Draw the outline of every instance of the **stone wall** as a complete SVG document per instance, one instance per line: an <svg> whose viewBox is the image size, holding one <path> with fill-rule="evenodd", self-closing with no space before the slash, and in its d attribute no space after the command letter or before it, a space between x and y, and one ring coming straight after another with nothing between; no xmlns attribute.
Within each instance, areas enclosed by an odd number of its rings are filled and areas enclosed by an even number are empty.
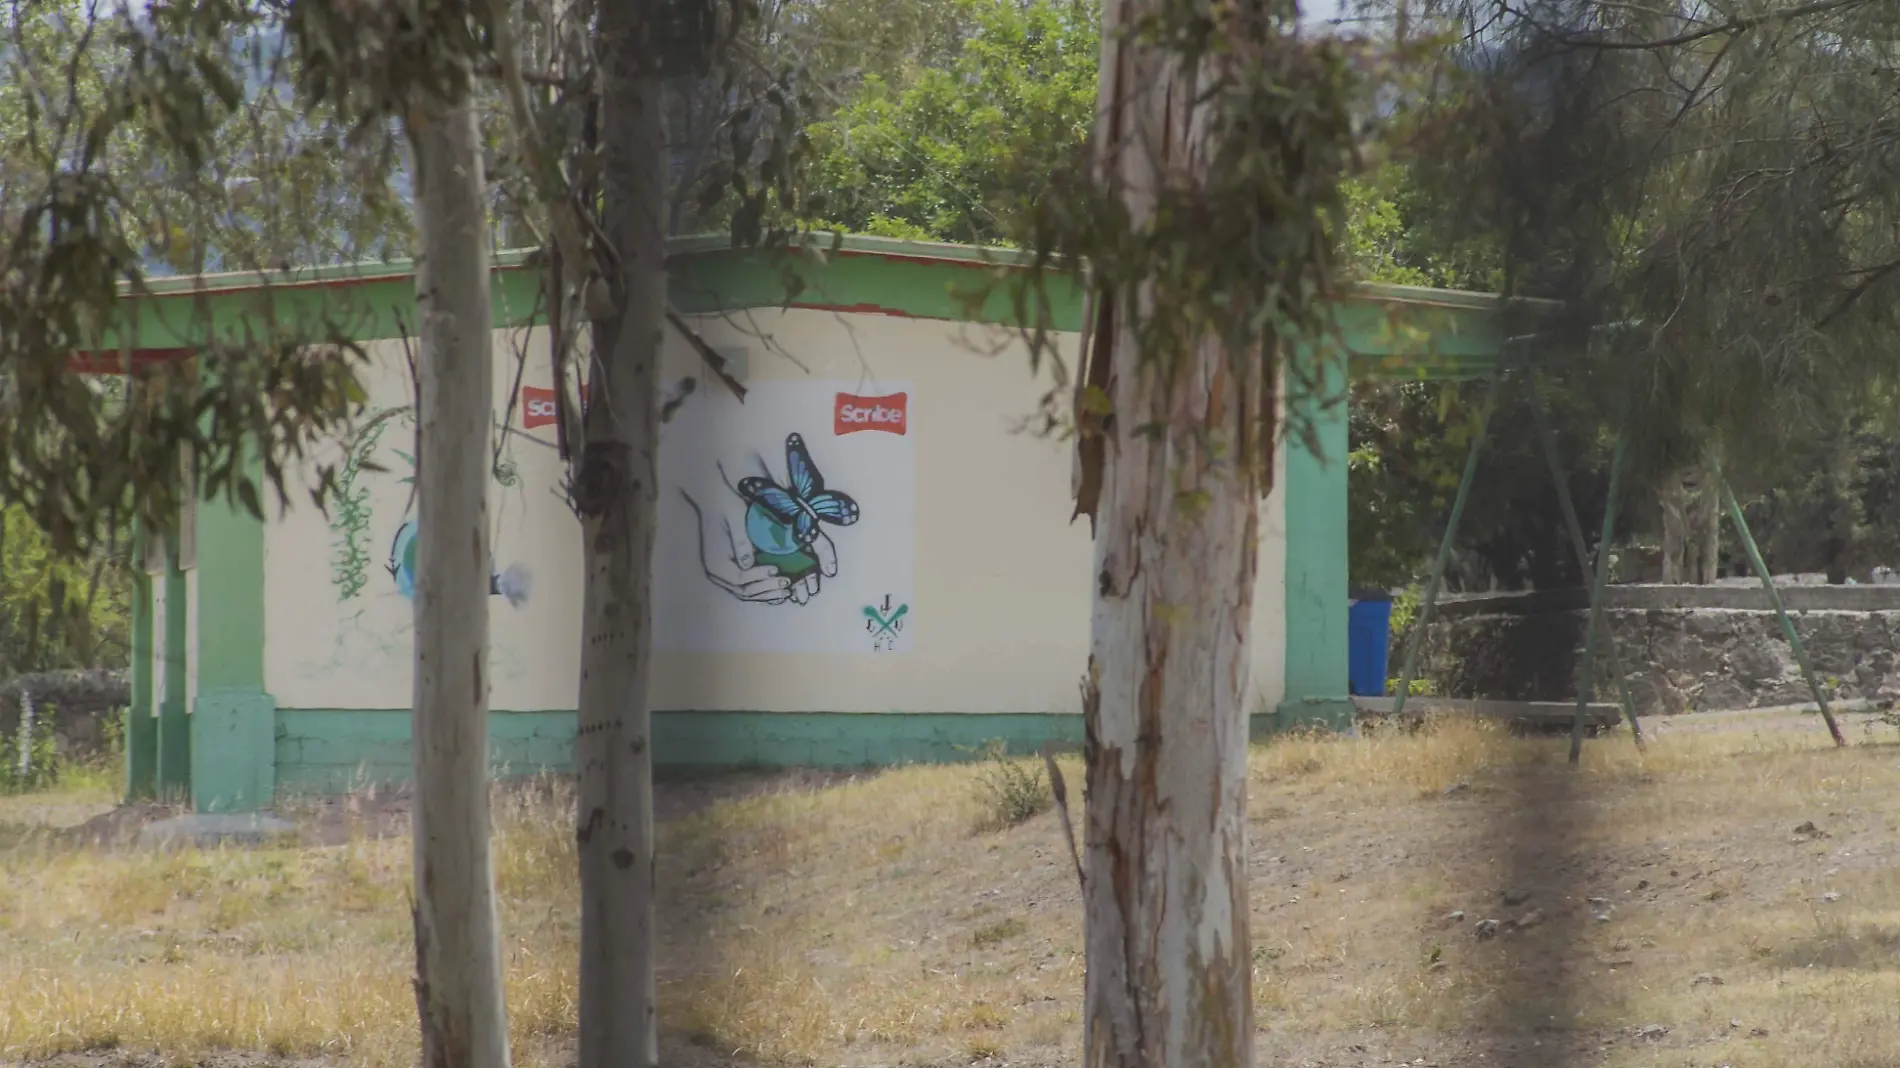
<svg viewBox="0 0 1900 1068"><path fill-rule="evenodd" d="M1812 700L1800 669L1761 588L1731 584L1719 586L1616 586L1607 591L1606 608L1640 714L1670 714L1805 703ZM1427 636L1424 674L1447 696L1529 700L1574 700L1587 612L1587 590L1448 597ZM1791 586L1779 589L1815 669L1835 697L1889 703L1900 697L1900 586ZM1601 652L1595 678L1598 700L1616 700L1607 654Z"/></svg>

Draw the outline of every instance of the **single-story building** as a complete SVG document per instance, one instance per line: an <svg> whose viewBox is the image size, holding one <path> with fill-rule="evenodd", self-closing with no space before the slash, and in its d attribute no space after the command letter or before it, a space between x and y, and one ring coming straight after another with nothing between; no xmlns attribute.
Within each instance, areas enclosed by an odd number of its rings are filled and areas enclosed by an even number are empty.
<svg viewBox="0 0 1900 1068"><path fill-rule="evenodd" d="M1078 685L1089 643L1091 549L1087 523L1071 524L1071 449L1032 425L1052 373L1032 368L1003 293L976 307L965 295L1007 254L936 244L853 237L824 257L799 263L803 284L789 301L783 264L761 253L685 241L673 253L673 304L745 385L743 404L712 378L683 336L669 335L665 379L678 402L662 432L659 531L655 555L654 759L663 767L848 766L955 759L999 738L1017 749L1080 739ZM260 522L217 501L197 505L172 538L154 540L135 599L131 705L126 734L129 791L188 796L197 809L254 810L286 790L333 791L406 777L410 770L414 405L411 363L415 299L411 265L391 264L162 280L135 301L131 346L153 358L187 351L209 331L235 339L260 322L341 324L370 354L367 413L329 455L339 481L326 515L302 500ZM529 255L499 253L493 269L497 459L493 482L491 758L503 772L570 767L578 680L581 581L579 525L562 496L542 274ZM1347 685L1346 410L1313 404L1319 453L1287 440L1262 515L1252 682L1256 729L1351 722ZM1505 335L1498 297L1403 287L1358 286L1336 308L1340 346L1320 341L1339 373L1458 374L1495 365ZM1051 294L1053 322L1072 361L1083 304L1077 291Z"/></svg>

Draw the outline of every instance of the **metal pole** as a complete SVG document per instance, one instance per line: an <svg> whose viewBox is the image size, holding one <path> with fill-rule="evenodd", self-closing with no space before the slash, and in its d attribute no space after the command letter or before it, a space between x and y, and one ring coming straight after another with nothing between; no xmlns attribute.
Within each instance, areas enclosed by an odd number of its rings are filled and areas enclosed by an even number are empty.
<svg viewBox="0 0 1900 1068"><path fill-rule="evenodd" d="M1576 509L1563 472L1554 433L1547 419L1535 369L1528 372L1534 416L1559 497L1560 505L1582 576L1593 574L1588 545L1584 538ZM1607 612L1596 599L1592 599L1592 621L1603 628L1608 647L1610 665L1618 690L1623 712L1636 744L1641 747L1644 741L1623 664Z"/></svg>
<svg viewBox="0 0 1900 1068"><path fill-rule="evenodd" d="M1445 530L1427 582L1424 598L1407 640L1400 685L1394 701L1393 715L1395 719L1401 715L1415 676L1418 656L1426 630L1430 624L1444 572L1448 565L1456 533L1475 475L1499 385L1500 374L1494 374L1490 379L1462 476Z"/></svg>
<svg viewBox="0 0 1900 1068"><path fill-rule="evenodd" d="M1620 432L1613 450L1611 477L1601 533L1597 547L1589 614L1587 618L1583 660L1580 666L1577 701L1571 729L1568 761L1574 765L1580 761L1584 722L1587 705L1593 693L1597 630L1597 623L1607 582L1611 540L1613 536L1619 490L1625 466L1627 435Z"/></svg>
<svg viewBox="0 0 1900 1068"><path fill-rule="evenodd" d="M1824 691L1812 668L1803 644L1782 603L1770 572L1748 527L1745 517L1713 451L1705 448L1705 456L1722 494L1723 502L1751 564L1762 583L1782 628L1784 636L1789 643L1830 733L1837 746L1846 746L1846 741L1827 703Z"/></svg>

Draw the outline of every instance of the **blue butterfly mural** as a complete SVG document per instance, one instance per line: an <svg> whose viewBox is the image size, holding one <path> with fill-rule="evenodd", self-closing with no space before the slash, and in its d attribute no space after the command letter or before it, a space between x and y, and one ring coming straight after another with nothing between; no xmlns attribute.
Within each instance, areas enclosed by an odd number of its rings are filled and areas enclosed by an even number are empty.
<svg viewBox="0 0 1900 1068"><path fill-rule="evenodd" d="M750 476L740 479L736 487L737 494L779 529L771 531L772 537L760 538L749 521L748 532L761 552L780 554L790 549L799 552L807 550L818 536L820 522L841 527L855 523L860 518L860 507L850 496L840 491L826 489L822 475L813 462L801 435L793 433L786 438L786 463L789 486L782 486L768 476ZM783 539L788 533L790 546L771 543Z"/></svg>

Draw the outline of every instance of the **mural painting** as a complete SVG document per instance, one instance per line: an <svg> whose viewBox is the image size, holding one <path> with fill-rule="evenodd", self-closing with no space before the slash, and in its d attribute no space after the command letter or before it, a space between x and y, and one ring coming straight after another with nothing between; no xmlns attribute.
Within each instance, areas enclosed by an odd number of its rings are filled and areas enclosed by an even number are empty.
<svg viewBox="0 0 1900 1068"><path fill-rule="evenodd" d="M821 523L844 528L857 522L861 513L854 499L841 491L828 489L799 433L788 435L785 445L786 485L779 484L769 474L741 477L731 489L745 505L743 529L747 548L734 551L732 562L743 568L773 570L770 580L751 589L731 584L705 559L706 541L701 539L701 568L709 582L722 591L743 601L776 604L791 600L802 605L819 593L822 577L836 576L838 567L837 549ZM682 494L703 526L705 513L690 494ZM750 557L748 563L741 563L741 552Z"/></svg>
<svg viewBox="0 0 1900 1068"><path fill-rule="evenodd" d="M340 602L359 598L367 584L368 556L365 546L374 521L369 486L360 482L390 420L399 419L413 431L412 410L406 406L386 410L371 417L350 441L347 460L337 480L336 514L330 525L336 541L333 551L333 579ZM416 581L417 521L414 515L416 457L393 447L387 451L404 463L407 473L397 481L407 498L393 533L383 568L402 597L413 601ZM491 567L489 594L504 597L511 606L519 607L527 601L532 578L526 565L517 562L498 572ZM494 466L495 483L504 489L515 486L519 480L512 463L502 458Z"/></svg>
<svg viewBox="0 0 1900 1068"><path fill-rule="evenodd" d="M904 628L905 618L909 610L908 604L898 604L893 607L893 598L887 594L881 607L869 605L864 606L863 611L866 618L865 626L872 639L873 651L886 652L894 649L897 638Z"/></svg>
<svg viewBox="0 0 1900 1068"><path fill-rule="evenodd" d="M305 679L323 681L346 669L361 679L406 673L413 654L412 642L418 523L416 513L416 458L393 441L413 441L415 424L412 406L400 405L377 411L365 418L346 442L329 508L330 581L338 613L330 647L304 649L296 674ZM515 562L502 569L491 568L489 592L515 610L525 607L532 591L532 575L525 563ZM491 668L498 681L520 675L525 668L514 651L499 643L491 650ZM518 490L521 480L511 459L499 454L492 474L500 491Z"/></svg>
<svg viewBox="0 0 1900 1068"><path fill-rule="evenodd" d="M910 392L893 387L867 398L852 384L795 379L751 382L745 402L710 390L690 396L663 432L661 518L655 573L657 648L681 652L887 652L908 649L905 631L913 564L913 447L909 429ZM867 629L872 605L899 603L877 628Z"/></svg>

